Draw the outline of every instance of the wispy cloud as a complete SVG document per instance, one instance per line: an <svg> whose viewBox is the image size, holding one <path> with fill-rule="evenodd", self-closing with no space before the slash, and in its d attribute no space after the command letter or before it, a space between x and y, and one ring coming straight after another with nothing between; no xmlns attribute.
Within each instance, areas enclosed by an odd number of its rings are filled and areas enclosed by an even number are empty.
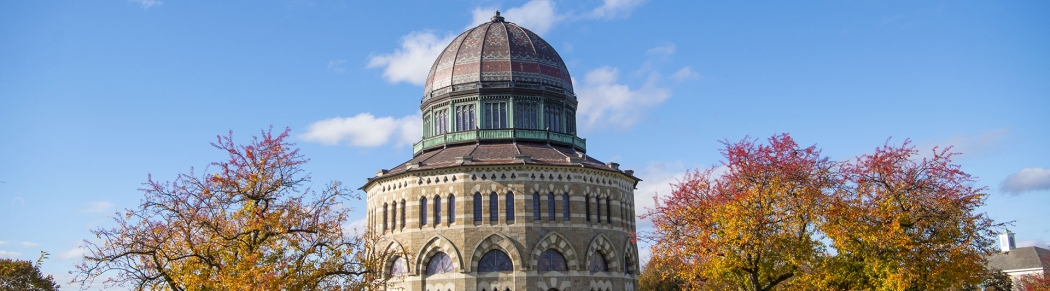
<svg viewBox="0 0 1050 291"><path fill-rule="evenodd" d="M0 250L0 258L7 258L14 259L19 257L23 253L18 252L14 252L2 250Z"/></svg>
<svg viewBox="0 0 1050 291"><path fill-rule="evenodd" d="M583 81L578 84L576 91L579 102L577 114L582 125L581 129L589 130L607 127L627 128L632 126L650 109L660 104L671 96L671 90L658 86L662 76L657 72L650 72L646 80L640 88L632 89L629 85L619 82L619 70L614 67L605 66L592 70L585 75Z"/></svg>
<svg viewBox="0 0 1050 291"><path fill-rule="evenodd" d="M632 12L646 1L644 0L604 0L602 5L592 10L588 15L589 17L603 19L624 18L629 17Z"/></svg>
<svg viewBox="0 0 1050 291"><path fill-rule="evenodd" d="M667 44L651 48L647 50L647 54L663 57L668 57L672 55L676 52L676 45L672 43Z"/></svg>
<svg viewBox="0 0 1050 291"><path fill-rule="evenodd" d="M980 133L956 135L939 141L924 142L916 147L920 150L920 157L927 157L933 152L929 150L935 146L943 147L952 146L952 151L962 153L964 157L970 157L985 154L994 151L1002 145L1004 139L1009 135L1009 131L1004 129L999 129Z"/></svg>
<svg viewBox="0 0 1050 291"><path fill-rule="evenodd" d="M20 245L26 248L30 248L39 246L39 244L37 243L25 241L21 242L20 241Z"/></svg>
<svg viewBox="0 0 1050 291"><path fill-rule="evenodd" d="M83 212L90 213L105 214L109 214L113 212L115 208L114 204L108 201L96 201L90 203Z"/></svg>
<svg viewBox="0 0 1050 291"><path fill-rule="evenodd" d="M376 117L369 113L362 113L346 118L337 117L315 122L309 125L306 133L300 135L302 139L311 142L316 142L326 145L346 144L350 146L367 147L374 147L383 145L392 141L397 145L410 144L418 140L421 135L421 117L417 115L411 115L399 118L387 117Z"/></svg>
<svg viewBox="0 0 1050 291"><path fill-rule="evenodd" d="M697 80L701 78L699 73L693 71L690 66L685 66L671 75L670 78L676 81L681 82L692 80Z"/></svg>
<svg viewBox="0 0 1050 291"><path fill-rule="evenodd" d="M343 73L347 70L345 67L346 61L344 60L330 60L328 63L327 68L332 71L336 73Z"/></svg>
<svg viewBox="0 0 1050 291"><path fill-rule="evenodd" d="M144 8L149 8L154 6L158 6L163 4L163 2L158 0L129 0L130 2L135 3L140 5Z"/></svg>
<svg viewBox="0 0 1050 291"><path fill-rule="evenodd" d="M73 259L78 259L83 257L87 252L87 250L81 246L78 246L71 249L65 251L59 254L59 258L64 260Z"/></svg>
<svg viewBox="0 0 1050 291"><path fill-rule="evenodd" d="M542 35L549 31L557 23L567 18L567 16L558 14L555 10L555 5L552 1L546 0L532 0L520 6L502 10L501 15L505 17L507 21L512 22L533 31L538 34ZM500 10L496 7L477 7L472 12L472 22L467 28L473 27L489 21L496 10Z"/></svg>
<svg viewBox="0 0 1050 291"><path fill-rule="evenodd" d="M1027 168L1015 173L1009 175L1000 185L1001 190L1007 193L1017 195L1024 192L1046 190L1050 190L1050 169L1036 168Z"/></svg>
<svg viewBox="0 0 1050 291"><path fill-rule="evenodd" d="M447 35L441 38L431 31L417 31L402 37L400 41L401 48L396 50L392 53L373 56L369 58L367 68L383 68L383 77L390 83L404 82L415 85L423 85L433 63L443 49L454 39L455 35Z"/></svg>
<svg viewBox="0 0 1050 291"><path fill-rule="evenodd" d="M3 246L7 244L9 242L4 241L0 241L0 246Z"/></svg>

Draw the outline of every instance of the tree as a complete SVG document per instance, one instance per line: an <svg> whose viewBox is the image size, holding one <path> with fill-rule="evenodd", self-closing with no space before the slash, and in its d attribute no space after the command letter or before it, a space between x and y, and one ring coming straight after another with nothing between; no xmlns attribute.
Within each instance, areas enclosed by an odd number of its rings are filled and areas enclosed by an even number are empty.
<svg viewBox="0 0 1050 291"><path fill-rule="evenodd" d="M677 277L679 270L676 269L682 266L671 258L654 258L648 261L638 278L638 291L674 291L683 290L685 285L685 281Z"/></svg>
<svg viewBox="0 0 1050 291"><path fill-rule="evenodd" d="M958 153L951 152L950 148L934 149L931 157L920 158L915 148L906 140L901 146L884 145L872 154L859 156L853 163L842 164L843 182L842 191L838 191L826 217L827 223L822 227L838 253L826 269L830 282L838 288L857 290L943 290L967 284L979 284L984 280L986 256L991 254L995 229L1000 227L983 213L977 213L976 209L983 204L987 196L985 189L971 185L977 181L950 160Z"/></svg>
<svg viewBox="0 0 1050 291"><path fill-rule="evenodd" d="M41 252L41 256L37 261L35 265L29 261L8 259L6 258L0 259L0 290L50 291L59 290L59 285L55 283L51 275L44 276L39 270L43 260L47 257L47 252Z"/></svg>
<svg viewBox="0 0 1050 291"><path fill-rule="evenodd" d="M307 187L311 177L302 173L302 165L307 161L291 143L286 142L289 130L275 136L270 129L243 146L235 144L232 135L220 136L212 146L228 154L228 160L209 164L217 170L197 177L193 172L178 175L173 182L155 182L151 176L140 190L146 194L140 206L117 214L115 227L92 230L101 242L84 241L88 252L77 266L75 281L80 281L85 288L94 280L115 273L104 281L106 287L117 285L143 290L359 290L377 282L379 261L385 254L374 248L375 236L366 230L363 236L351 235L344 225L351 210L342 203L348 199L360 199L335 181L318 192Z"/></svg>
<svg viewBox="0 0 1050 291"><path fill-rule="evenodd" d="M1045 291L1050 290L1050 271L1043 270L1043 272L1035 274L1031 274L1020 276L1017 280L1016 284L1019 291Z"/></svg>
<svg viewBox="0 0 1050 291"><path fill-rule="evenodd" d="M820 262L825 252L817 232L827 193L833 185L832 170L834 165L813 146L802 148L787 134L770 137L767 145L745 139L736 143L723 142L726 148L722 151L724 172L716 176L714 167L705 171L692 171L676 184L668 197L647 214L654 224L656 230L649 238L654 241L654 251L661 251L662 257L680 260L686 267L679 269L677 275L695 289L723 289L727 286L734 289L758 291L771 290L779 286L798 286L813 267Z"/></svg>

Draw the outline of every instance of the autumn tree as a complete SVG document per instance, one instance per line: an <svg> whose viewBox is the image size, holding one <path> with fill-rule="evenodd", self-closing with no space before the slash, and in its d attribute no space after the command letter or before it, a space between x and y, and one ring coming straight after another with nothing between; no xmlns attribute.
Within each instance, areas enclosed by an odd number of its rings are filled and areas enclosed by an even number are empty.
<svg viewBox="0 0 1050 291"><path fill-rule="evenodd" d="M178 175L173 182L157 182L150 177L141 191L146 195L139 206L116 214L115 227L92 230L99 242L85 240L86 255L76 268L75 279L85 288L96 279L104 278L105 287L117 285L140 290L362 290L377 282L379 261L385 254L374 248L375 236L365 230L363 235L355 235L345 226L351 210L344 202L360 198L334 181L319 191L310 190L310 178L301 168L307 161L293 144L286 142L289 129L275 136L270 129L243 145L234 144L232 134L219 136L212 146L228 154L227 160L210 164L212 171L196 177L193 171Z"/></svg>
<svg viewBox="0 0 1050 291"><path fill-rule="evenodd" d="M785 134L769 138L766 145L747 139L734 143L724 142L722 171L715 167L704 171L692 171L676 184L669 196L647 214L654 224L655 230L649 238L654 241L653 250L659 257L680 260L685 267L678 270L678 277L685 279L692 289L733 289L757 291L773 290L778 287L801 287L793 281L806 276L813 267L821 261L825 253L818 231L825 200L834 183L831 172L834 166L815 146L801 147L789 136Z"/></svg>
<svg viewBox="0 0 1050 291"><path fill-rule="evenodd" d="M651 258L646 264L638 277L638 291L675 291L682 290L685 285L685 280L678 277L678 268L682 267L680 263L672 258Z"/></svg>
<svg viewBox="0 0 1050 291"><path fill-rule="evenodd" d="M59 290L59 285L54 282L53 276L49 275L44 276L39 270L43 260L47 257L47 252L41 252L41 255L35 264L29 261L4 258L0 259L0 290L50 291Z"/></svg>
<svg viewBox="0 0 1050 291"><path fill-rule="evenodd" d="M1016 283L1016 290L1021 291L1046 291L1050 290L1050 271L1045 270L1042 272L1034 274L1030 274L1019 276Z"/></svg>
<svg viewBox="0 0 1050 291"><path fill-rule="evenodd" d="M985 279L986 256L992 253L993 241L998 225L984 214L976 212L988 196L983 188L972 185L977 181L950 160L958 153L951 152L950 148L934 149L929 157L921 157L915 148L906 140L901 146L885 145L842 166L843 183L826 215L827 222L822 228L832 241L837 254L826 269L830 283L837 288L855 290L943 290L968 284L979 284Z"/></svg>

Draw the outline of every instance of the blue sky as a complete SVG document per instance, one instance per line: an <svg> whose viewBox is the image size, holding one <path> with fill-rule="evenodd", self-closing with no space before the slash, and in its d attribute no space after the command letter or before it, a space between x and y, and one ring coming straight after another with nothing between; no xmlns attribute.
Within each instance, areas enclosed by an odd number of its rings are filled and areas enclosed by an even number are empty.
<svg viewBox="0 0 1050 291"><path fill-rule="evenodd" d="M111 225L106 217L119 209L136 206L143 194L136 190L149 174L162 181L224 157L208 144L231 129L241 141L269 126L291 128L295 140L311 162L305 167L318 185L337 179L355 187L380 168L390 168L408 159L419 132L418 107L423 80L437 53L456 35L500 9L507 20L536 31L557 49L570 69L580 101L580 135L588 140L588 154L635 170L643 180L636 194L642 207L684 171L719 164L719 141L790 133L802 144L815 144L838 161L871 151L891 137L894 144L909 138L922 150L951 145L964 154L955 160L991 194L982 210L998 221L1012 221L1020 245L1046 245L1050 240L1050 143L1050 41L1050 1L975 2L963 1L725 3L693 1L434 1L363 3L356 1L232 1L103 0L97 1L5 1L0 4L0 201L0 256L34 260L41 249L52 254L43 269L66 279L91 228Z"/></svg>

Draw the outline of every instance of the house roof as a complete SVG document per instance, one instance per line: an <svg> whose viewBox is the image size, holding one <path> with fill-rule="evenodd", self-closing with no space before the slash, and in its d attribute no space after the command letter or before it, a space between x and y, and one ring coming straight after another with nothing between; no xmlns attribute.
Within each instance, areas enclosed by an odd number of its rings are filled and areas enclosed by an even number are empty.
<svg viewBox="0 0 1050 291"><path fill-rule="evenodd" d="M1005 253L1000 253L993 255L988 258L988 268L997 269L1005 271L1025 269L1041 268L1045 270L1050 270L1050 250L1033 246L1028 247L1017 248Z"/></svg>

